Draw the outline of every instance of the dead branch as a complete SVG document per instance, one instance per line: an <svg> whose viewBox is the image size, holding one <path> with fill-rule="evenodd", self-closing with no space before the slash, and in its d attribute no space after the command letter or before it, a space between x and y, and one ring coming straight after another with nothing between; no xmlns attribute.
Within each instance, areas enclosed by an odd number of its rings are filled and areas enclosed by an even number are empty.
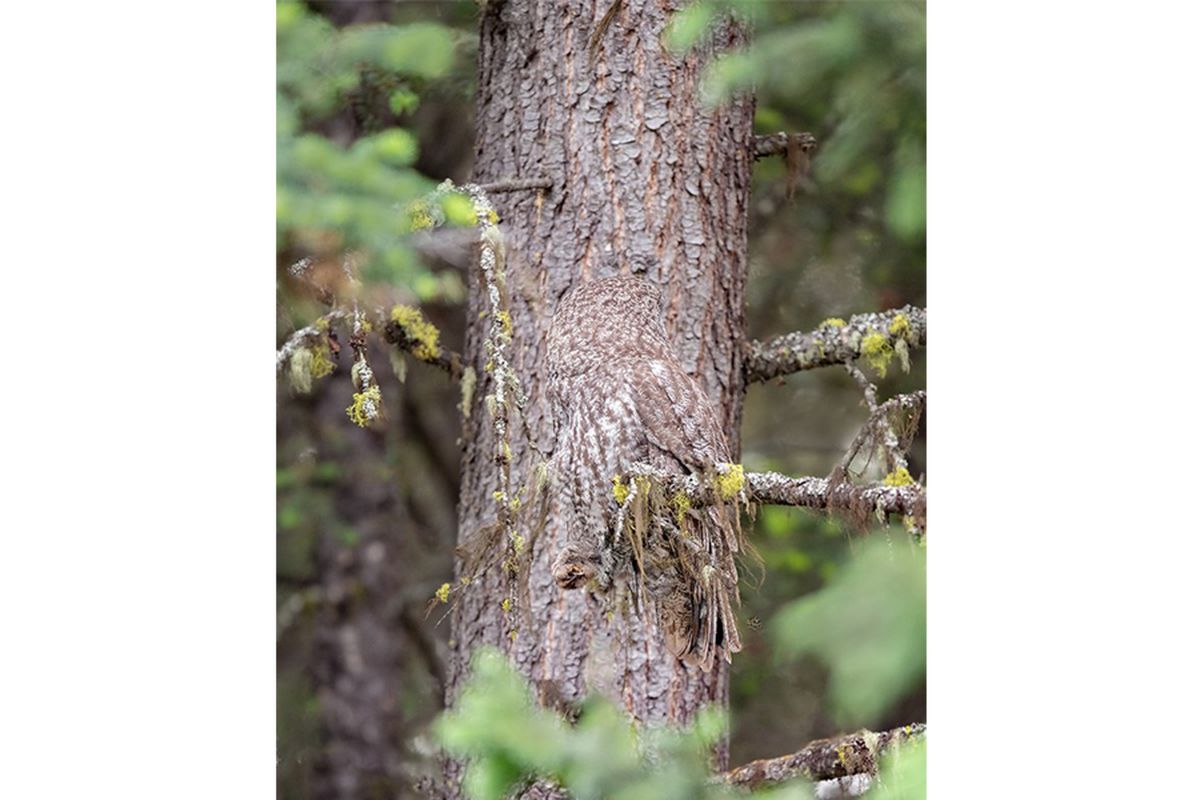
<svg viewBox="0 0 1200 800"><path fill-rule="evenodd" d="M460 380L463 373L462 358L458 353L439 347L437 355L430 357L418 357L414 352L422 343L411 337L406 329L392 320L388 320L383 326L383 336L385 340L408 353L418 360L436 367L448 373L453 380Z"/></svg>
<svg viewBox="0 0 1200 800"><path fill-rule="evenodd" d="M847 321L831 320L824 323L815 331L790 333L764 341L751 342L745 368L747 382L760 382L798 371L853 362L864 355L888 357L899 354L903 364L910 347L924 346L926 339L927 315L925 309L909 305L899 309L855 315Z"/></svg>
<svg viewBox="0 0 1200 800"><path fill-rule="evenodd" d="M478 188L489 194L521 191L535 189L549 190L553 186L551 179L543 176L531 178L507 178L492 182L477 184Z"/></svg>
<svg viewBox="0 0 1200 800"><path fill-rule="evenodd" d="M759 159L775 155L787 155L790 144L796 146L804 153L808 153L815 149L817 141L813 134L806 132L795 133L780 132L773 134L756 136L754 143L754 158Z"/></svg>
<svg viewBox="0 0 1200 800"><path fill-rule="evenodd" d="M812 781L835 779L857 774L873 774L877 771L880 757L884 752L899 747L903 742L924 739L926 731L925 723L917 723L879 733L865 731L834 738L814 741L798 752L774 758L758 760L715 776L718 781L752 790L766 784L771 784L802 777Z"/></svg>

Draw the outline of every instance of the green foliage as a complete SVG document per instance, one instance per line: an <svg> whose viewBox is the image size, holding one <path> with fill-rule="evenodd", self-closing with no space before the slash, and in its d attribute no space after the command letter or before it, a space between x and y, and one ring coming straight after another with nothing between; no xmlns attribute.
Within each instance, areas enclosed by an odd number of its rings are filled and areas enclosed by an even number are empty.
<svg viewBox="0 0 1200 800"><path fill-rule="evenodd" d="M914 687L925 672L925 561L923 549L893 546L874 538L823 590L783 607L771 624L772 639L785 659L812 654L827 664L831 673L831 692L835 715L847 725L869 725L877 721L895 702Z"/></svg>
<svg viewBox="0 0 1200 800"><path fill-rule="evenodd" d="M886 753L883 758L878 779L867 796L869 800L926 800L926 741L921 739Z"/></svg>
<svg viewBox="0 0 1200 800"><path fill-rule="evenodd" d="M643 727L639 734L623 711L606 701L593 697L584 703L577 723L570 725L555 713L535 705L523 680L496 650L485 648L475 653L472 676L456 706L440 718L434 728L443 746L454 755L469 759L463 787L473 800L497 800L522 783L539 778L555 781L580 800L607 798L614 800L689 800L693 798L726 798L740 796L728 787L709 784L708 752L724 733L724 716L713 709L702 712L687 731ZM799 798L808 796L803 784L794 784L760 795L776 798Z"/></svg>
<svg viewBox="0 0 1200 800"><path fill-rule="evenodd" d="M445 77L455 60L456 34L433 21L399 25L376 24L339 29L298 2L288 0L277 5L277 234L281 245L291 245L318 256L355 251L366 279L411 285L421 278L432 278L405 243L402 209L434 188L434 183L412 169L418 155L417 137L399 125L400 118L417 107L419 89L429 81ZM357 109L370 109L371 118L355 123L360 130L352 143L344 144L345 134L333 135L331 122ZM426 288L436 296L441 288L435 278Z"/></svg>
<svg viewBox="0 0 1200 800"><path fill-rule="evenodd" d="M750 47L724 55L710 65L704 77L704 94L714 104L740 91L753 89L757 97L756 128L765 134L785 130L811 130L820 141L813 160L813 177L820 187L824 207L833 212L839 191L879 207L872 217L881 220L884 230L904 245L923 245L925 229L925 16L923 3L857 1L834 3L763 3L750 0L701 0L677 12L664 40L679 53L699 43L714 21L732 13L756 28ZM769 163L759 168L766 173L778 169Z"/></svg>

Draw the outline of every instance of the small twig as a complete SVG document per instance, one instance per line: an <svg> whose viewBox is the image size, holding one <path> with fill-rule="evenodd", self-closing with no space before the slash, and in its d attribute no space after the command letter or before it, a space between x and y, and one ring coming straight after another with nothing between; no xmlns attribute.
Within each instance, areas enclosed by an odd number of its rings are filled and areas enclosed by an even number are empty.
<svg viewBox="0 0 1200 800"><path fill-rule="evenodd" d="M507 178L492 182L477 184L478 188L489 194L511 192L538 189L548 190L552 188L553 184L550 178L542 176L530 178Z"/></svg>
<svg viewBox="0 0 1200 800"><path fill-rule="evenodd" d="M925 739L926 731L925 723L917 723L878 733L863 731L840 737L815 741L795 753L775 758L758 760L716 775L716 781L749 789L802 777L815 781L841 778L856 774L875 774L878 769L880 755L909 741Z"/></svg>
<svg viewBox="0 0 1200 800"><path fill-rule="evenodd" d="M417 358L413 351L420 343L409 336L404 327L389 319L383 326L383 338L388 342L407 352L419 361L439 368L448 373L451 378L457 381L461 378L463 373L462 358L458 353L439 346L438 355L428 358ZM375 316L387 318L378 311Z"/></svg>
<svg viewBox="0 0 1200 800"><path fill-rule="evenodd" d="M861 370L852 363L848 362L843 366L859 386L864 395L864 400L868 408L873 416L878 410L877 397L877 388L865 375Z"/></svg>
<svg viewBox="0 0 1200 800"><path fill-rule="evenodd" d="M866 443L882 435L889 450L889 472L898 462L904 462L907 449L911 442L911 437L902 437L897 435L890 423L890 415L897 410L902 410L918 416L923 412L926 396L924 390L911 393L898 395L873 408L871 415L863 425L831 476L831 485L835 485L847 476L850 465ZM886 433L880 428L887 428Z"/></svg>

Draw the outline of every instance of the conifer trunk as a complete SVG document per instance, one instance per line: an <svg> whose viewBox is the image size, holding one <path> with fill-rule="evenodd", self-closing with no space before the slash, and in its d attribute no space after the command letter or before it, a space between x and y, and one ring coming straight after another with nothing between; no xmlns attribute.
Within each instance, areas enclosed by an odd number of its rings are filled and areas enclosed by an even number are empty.
<svg viewBox="0 0 1200 800"><path fill-rule="evenodd" d="M714 53L743 44L745 31L729 23L697 52L681 59L666 51L661 37L677 1L620 0L604 25L613 0L511 0L488 3L481 20L475 182L546 175L554 188L493 195L506 241L506 284L513 325L511 361L527 403L509 419L512 491L517 490L552 453L555 439L547 393L546 336L557 301L575 284L614 274L639 274L661 287L665 325L683 363L718 404L736 455L744 387L742 374L748 195L752 162L752 97L740 98L714 110L705 107L698 92L701 70ZM549 572L563 529L551 515L541 536L533 538L532 514L522 514L519 531L533 541L527 585L520 585L516 610L502 608L513 578L496 568L454 590L448 703L452 703L468 672L470 654L481 645L497 646L532 680L544 702L574 701L594 689L610 696L642 723L687 723L705 704L727 705L728 675L723 663L707 675L672 658L655 621L632 614L607 616L585 591L560 591ZM480 377L465 430L459 521L460 548L497 521L496 435L483 398L493 390L484 344L489 324L486 285L478 273L470 281L466 359Z"/></svg>

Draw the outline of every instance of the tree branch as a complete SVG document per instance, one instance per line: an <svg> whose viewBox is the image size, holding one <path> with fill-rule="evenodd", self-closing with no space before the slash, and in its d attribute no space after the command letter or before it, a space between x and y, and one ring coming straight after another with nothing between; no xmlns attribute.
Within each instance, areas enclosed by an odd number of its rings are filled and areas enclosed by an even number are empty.
<svg viewBox="0 0 1200 800"><path fill-rule="evenodd" d="M902 362L907 359L908 348L924 346L926 340L927 310L909 305L900 309L856 315L847 322L831 319L812 332L793 332L764 341L755 341L750 344L745 369L747 382L760 382L798 371L847 363L866 355L888 358L894 353L900 354ZM880 341L874 334L884 337ZM864 349L864 342L871 346Z"/></svg>
<svg viewBox="0 0 1200 800"><path fill-rule="evenodd" d="M453 380L460 380L463 373L462 358L458 353L439 346L437 355L432 357L418 356L415 351L423 345L420 341L412 337L404 327L389 319L383 327L383 338L388 342L407 352L417 360L436 367L448 373Z"/></svg>
<svg viewBox="0 0 1200 800"><path fill-rule="evenodd" d="M745 498L761 504L794 506L820 510L850 512L853 516L868 517L873 514L897 514L913 517L918 527L923 528L926 510L926 491L922 485L915 483L899 486L842 483L832 484L828 478L808 477L792 477L773 472L744 473ZM681 492L695 505L711 505L723 500L711 484L697 475L672 475L639 463L630 466L629 477L650 477L669 497Z"/></svg>
<svg viewBox="0 0 1200 800"><path fill-rule="evenodd" d="M754 146L754 158L759 159L775 155L786 155L790 143L794 141L801 151L805 153L811 152L816 147L817 141L814 135L808 132L794 133L781 132L769 135L760 135L755 137Z"/></svg>
<svg viewBox="0 0 1200 800"><path fill-rule="evenodd" d="M925 723L916 723L880 733L862 731L841 737L814 741L796 753L775 758L758 760L715 776L718 781L748 789L801 777L814 781L834 779L862 773L870 774L877 772L879 756L906 741L924 739L926 730Z"/></svg>

